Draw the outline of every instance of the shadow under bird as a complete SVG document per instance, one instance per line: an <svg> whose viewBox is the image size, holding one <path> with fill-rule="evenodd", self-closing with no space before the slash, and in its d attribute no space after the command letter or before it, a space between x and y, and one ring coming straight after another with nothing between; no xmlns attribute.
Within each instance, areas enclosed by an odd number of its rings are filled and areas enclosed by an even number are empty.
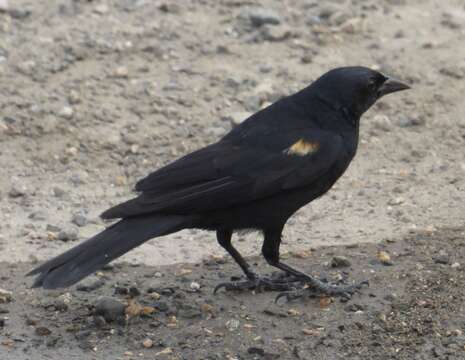
<svg viewBox="0 0 465 360"><path fill-rule="evenodd" d="M331 70L300 91L276 102L252 115L217 142L187 155L148 175L136 184L137 197L108 209L102 215L103 219L121 219L98 234L32 270L28 275L37 275L33 286L50 289L70 286L122 255L152 238L169 234L188 228L205 229L215 231L219 243L235 260L246 276L246 280L219 284L216 289L236 290L260 288L282 291L288 299L301 296L306 292L348 296L360 288L363 282L352 284L331 284L304 273L280 261L281 234L287 221L297 210L327 192L348 167L357 150L360 118L377 100L385 95L410 88L405 84L366 67L343 67ZM282 277L267 277L256 274L231 242L233 232L250 229L262 231L264 237L262 254L270 265L283 271Z"/></svg>

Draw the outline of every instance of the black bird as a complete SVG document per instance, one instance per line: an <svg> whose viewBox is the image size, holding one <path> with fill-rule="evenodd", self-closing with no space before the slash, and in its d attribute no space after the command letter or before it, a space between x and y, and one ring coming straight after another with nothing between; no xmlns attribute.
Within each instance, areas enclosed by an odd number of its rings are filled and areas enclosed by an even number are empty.
<svg viewBox="0 0 465 360"><path fill-rule="evenodd" d="M297 281L313 291L334 295L353 293L360 285L345 286L326 283L280 262L279 251L283 228L289 218L300 208L327 192L347 168L356 153L359 135L359 119L383 95L410 88L404 84L366 67L343 67L329 71L303 90L276 102L251 116L217 142L187 155L150 174L136 184L137 197L109 209L102 214L103 219L122 219L93 237L34 269L27 275L37 275L33 287L57 288L70 286L137 246L152 238L173 233L186 228L196 228L216 231L217 241L235 260L247 277L245 281L220 284L217 288L236 289L250 289L264 286L276 290L295 289L291 285ZM231 243L232 232L249 229L260 230L264 236L262 253L269 264L284 271L288 278L271 278L258 276Z"/></svg>

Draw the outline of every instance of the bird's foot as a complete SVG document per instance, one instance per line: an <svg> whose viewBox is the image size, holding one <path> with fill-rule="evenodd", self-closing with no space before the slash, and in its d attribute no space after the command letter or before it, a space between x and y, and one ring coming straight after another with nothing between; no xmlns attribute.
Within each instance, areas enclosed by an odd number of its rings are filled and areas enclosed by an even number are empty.
<svg viewBox="0 0 465 360"><path fill-rule="evenodd" d="M249 276L247 280L241 281L234 281L221 283L216 286L214 290L214 295L219 290L223 288L227 291L241 291L245 290L272 291L289 291L296 290L302 282L301 279L294 276L284 274L270 277L266 276L261 276L254 274Z"/></svg>
<svg viewBox="0 0 465 360"><path fill-rule="evenodd" d="M369 286L368 280L350 285L340 285L328 283L312 277L308 276L300 280L305 284L303 288L295 290L287 291L281 293L276 297L275 302L277 303L281 298L285 298L287 302L301 298L308 297L315 297L324 295L331 296L338 296L347 300L365 285Z"/></svg>

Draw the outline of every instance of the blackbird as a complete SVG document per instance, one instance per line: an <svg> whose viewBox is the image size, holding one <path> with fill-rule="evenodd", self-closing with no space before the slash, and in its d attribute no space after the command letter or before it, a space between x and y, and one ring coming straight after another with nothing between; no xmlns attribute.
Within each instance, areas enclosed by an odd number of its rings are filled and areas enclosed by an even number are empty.
<svg viewBox="0 0 465 360"><path fill-rule="evenodd" d="M307 291L323 294L348 296L360 288L363 282L352 284L331 284L297 270L280 260L281 233L288 219L299 209L328 191L347 168L357 151L360 118L376 101L385 95L410 88L406 84L368 68L357 66L338 68L328 71L307 87L292 95L285 97L252 115L217 142L193 152L151 173L136 184L137 197L115 206L102 213L102 219L121 219L93 237L35 268L27 275L37 275L33 286L51 289L70 286L127 252L150 239L189 228L205 229L215 231L218 242L235 260L246 276L246 280L219 284L216 289L234 290L264 288L283 291L288 298L301 296ZM231 243L233 231L257 230L263 233L262 255L270 265L283 271L283 277L258 276Z"/></svg>

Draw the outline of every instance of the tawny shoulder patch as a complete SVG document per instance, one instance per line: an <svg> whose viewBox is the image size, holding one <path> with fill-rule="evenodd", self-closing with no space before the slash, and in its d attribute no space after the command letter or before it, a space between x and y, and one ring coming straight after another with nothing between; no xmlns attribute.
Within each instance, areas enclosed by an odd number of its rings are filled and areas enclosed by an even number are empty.
<svg viewBox="0 0 465 360"><path fill-rule="evenodd" d="M290 155L305 156L310 155L316 152L319 148L319 143L317 142L310 142L303 140L305 139L300 139L291 146L283 151L285 154Z"/></svg>

